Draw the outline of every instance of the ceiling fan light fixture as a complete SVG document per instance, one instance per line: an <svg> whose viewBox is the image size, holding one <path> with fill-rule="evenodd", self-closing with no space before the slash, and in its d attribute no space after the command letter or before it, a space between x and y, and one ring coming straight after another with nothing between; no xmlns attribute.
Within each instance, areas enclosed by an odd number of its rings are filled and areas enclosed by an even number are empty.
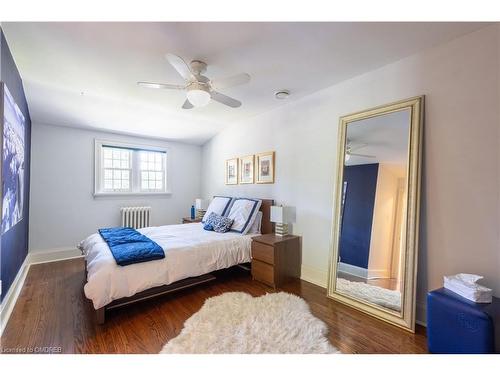
<svg viewBox="0 0 500 375"><path fill-rule="evenodd" d="M202 107L206 105L210 102L211 97L209 92L207 88L202 85L198 83L194 83L189 86L187 93L187 97L190 103L195 107Z"/></svg>
<svg viewBox="0 0 500 375"><path fill-rule="evenodd" d="M207 91L196 89L188 91L187 96L188 99L191 104L196 107L202 107L207 105L210 101L210 95Z"/></svg>
<svg viewBox="0 0 500 375"><path fill-rule="evenodd" d="M180 57L170 53L166 53L166 59L185 81L185 85L161 83L147 82L142 81L138 82L139 86L156 89L168 89L185 91L187 97L181 108L187 110L197 107L203 107L210 103L211 100L232 108L237 108L241 106L241 102L218 91L218 89L236 86L250 82L250 75L246 73L242 73L229 77L217 79L214 81L203 75L207 68L207 64L198 60L191 61L189 65Z"/></svg>

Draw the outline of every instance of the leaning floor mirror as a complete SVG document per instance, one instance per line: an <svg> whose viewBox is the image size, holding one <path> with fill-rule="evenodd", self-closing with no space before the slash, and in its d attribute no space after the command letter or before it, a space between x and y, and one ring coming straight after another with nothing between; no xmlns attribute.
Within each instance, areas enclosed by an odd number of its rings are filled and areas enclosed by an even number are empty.
<svg viewBox="0 0 500 375"><path fill-rule="evenodd" d="M423 114L423 97L417 97L348 115L340 118L337 177L332 238L332 252L328 288L328 296L338 301L405 329L414 332L419 210L421 150L421 141Z"/></svg>

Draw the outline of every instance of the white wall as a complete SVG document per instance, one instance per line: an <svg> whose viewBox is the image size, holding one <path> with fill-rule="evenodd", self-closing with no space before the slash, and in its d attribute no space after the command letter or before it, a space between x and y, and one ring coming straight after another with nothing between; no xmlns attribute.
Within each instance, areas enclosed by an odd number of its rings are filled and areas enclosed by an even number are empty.
<svg viewBox="0 0 500 375"><path fill-rule="evenodd" d="M500 295L500 270L499 230L500 226L499 181L499 46L499 28L495 25L349 80L259 116L234 124L205 144L202 151L202 191L205 198L215 194L224 194L273 198L284 204L296 206L297 220L294 232L303 236L303 278L325 286L329 260L331 221L336 159L338 118L345 114L417 95L426 95L420 246L417 301L420 308L416 315L423 319L426 290L441 287L443 275L465 272L485 275L484 284L494 288L496 295ZM276 150L276 183L272 185L224 186L224 159L269 150Z"/></svg>
<svg viewBox="0 0 500 375"><path fill-rule="evenodd" d="M99 228L120 225L120 217L119 208L123 206L147 205L152 207L152 225L180 223L181 218L189 215L191 206L200 194L201 183L200 178L201 148L198 146L118 135L109 133L45 125L34 123L32 127L32 151L29 249L32 251L74 248L79 242ZM93 197L94 165L94 138L167 147L170 169L167 171L171 196L149 197L145 196L131 197Z"/></svg>

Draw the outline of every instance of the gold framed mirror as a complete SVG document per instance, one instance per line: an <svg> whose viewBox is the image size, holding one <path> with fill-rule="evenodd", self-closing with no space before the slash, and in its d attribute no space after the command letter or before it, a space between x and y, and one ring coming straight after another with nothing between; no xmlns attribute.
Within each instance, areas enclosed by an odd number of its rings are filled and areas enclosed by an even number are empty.
<svg viewBox="0 0 500 375"><path fill-rule="evenodd" d="M338 301L405 329L414 332L415 322L415 305L420 197L421 153L424 97L420 96L340 117L337 174L337 180L335 189L331 255L328 285L328 296Z"/></svg>

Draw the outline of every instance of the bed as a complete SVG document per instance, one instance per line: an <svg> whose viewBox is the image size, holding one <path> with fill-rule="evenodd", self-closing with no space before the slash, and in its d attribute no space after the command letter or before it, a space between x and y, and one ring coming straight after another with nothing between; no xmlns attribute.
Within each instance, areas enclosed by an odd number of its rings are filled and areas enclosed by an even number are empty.
<svg viewBox="0 0 500 375"><path fill-rule="evenodd" d="M124 267L117 265L107 244L98 233L91 235L79 245L85 257L87 277L87 282L84 287L85 296L91 300L96 313L98 324L104 324L106 311L182 289L205 283L215 279L211 272L250 262L251 258L251 239L255 234L243 235L231 232L219 233L204 230L202 223L192 223L144 228L137 230L154 241L164 249L165 258L157 260L129 265ZM264 199L261 205L262 217L261 234L273 233L273 226L270 220L270 208L273 204L273 200Z"/></svg>

